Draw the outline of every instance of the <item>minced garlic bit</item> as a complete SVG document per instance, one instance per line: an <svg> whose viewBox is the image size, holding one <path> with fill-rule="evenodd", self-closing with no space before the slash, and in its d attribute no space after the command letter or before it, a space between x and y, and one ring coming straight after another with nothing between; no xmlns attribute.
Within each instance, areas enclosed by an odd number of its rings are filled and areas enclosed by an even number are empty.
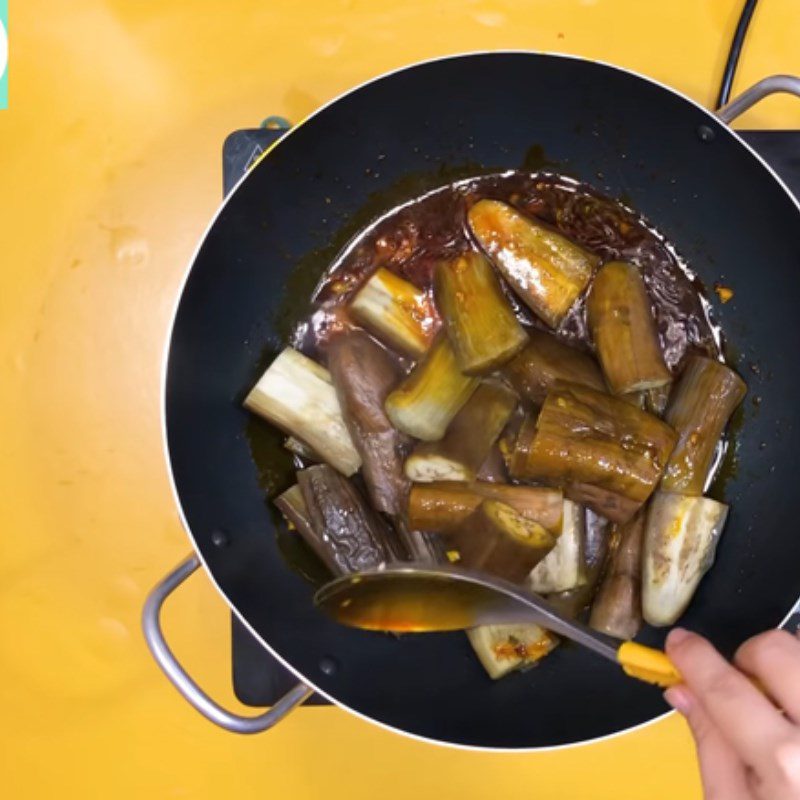
<svg viewBox="0 0 800 800"><path fill-rule="evenodd" d="M721 302L724 304L728 302L732 299L734 295L734 291L730 288L718 283L714 285L714 290L717 294Z"/></svg>

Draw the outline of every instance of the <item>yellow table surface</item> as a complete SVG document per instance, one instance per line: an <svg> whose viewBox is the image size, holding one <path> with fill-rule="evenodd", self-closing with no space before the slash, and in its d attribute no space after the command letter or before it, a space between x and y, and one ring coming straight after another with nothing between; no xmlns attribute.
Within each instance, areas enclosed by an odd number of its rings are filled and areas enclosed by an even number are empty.
<svg viewBox="0 0 800 800"><path fill-rule="evenodd" d="M297 121L326 100L371 76L422 58L472 49L521 48L561 51L617 62L670 84L711 105L740 4L731 0L648 2L641 0L309 0L160 0L11 0L9 109L0 113L0 501L4 529L0 549L0 793L9 798L387 797L692 798L700 793L691 743L682 721L674 717L611 741L554 752L516 755L472 753L423 744L371 726L334 707L301 709L269 734L244 739L214 728L182 700L154 665L143 643L138 620L145 592L189 549L168 488L159 424L159 372L166 327L185 265L221 195L221 144L226 133L277 113ZM165 613L168 636L193 675L219 699L237 708L230 685L229 612L204 575L196 575ZM800 11L795 0L761 0L735 83L739 89L772 72L800 72ZM800 127L800 101L772 98L747 115L743 127Z"/></svg>

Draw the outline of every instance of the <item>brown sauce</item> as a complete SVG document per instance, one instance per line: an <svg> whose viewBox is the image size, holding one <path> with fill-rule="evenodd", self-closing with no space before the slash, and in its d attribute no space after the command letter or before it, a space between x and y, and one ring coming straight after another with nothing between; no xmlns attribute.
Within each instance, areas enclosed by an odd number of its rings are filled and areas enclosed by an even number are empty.
<svg viewBox="0 0 800 800"><path fill-rule="evenodd" d="M508 172L459 180L388 211L353 240L334 261L315 290L316 311L296 327L292 343L311 355L347 320L343 306L376 268L385 267L430 292L436 263L477 247L466 224L466 212L471 205L483 198L499 199L547 224L605 260L625 260L641 268L653 306L665 359L670 369L677 370L690 349L717 358L721 358L721 333L710 319L703 287L658 230L638 213L587 185L553 173ZM591 350L583 300L578 301L556 332L558 337L575 346ZM547 329L508 289L509 297L522 324Z"/></svg>

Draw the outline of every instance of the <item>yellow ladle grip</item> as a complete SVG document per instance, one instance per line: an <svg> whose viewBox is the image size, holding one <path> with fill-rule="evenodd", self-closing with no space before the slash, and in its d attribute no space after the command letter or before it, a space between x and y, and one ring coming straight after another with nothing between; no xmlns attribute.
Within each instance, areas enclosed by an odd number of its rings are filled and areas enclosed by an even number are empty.
<svg viewBox="0 0 800 800"><path fill-rule="evenodd" d="M682 679L679 671L664 652L632 641L626 641L619 648L617 652L617 659L626 674L637 679L666 688L680 683Z"/></svg>

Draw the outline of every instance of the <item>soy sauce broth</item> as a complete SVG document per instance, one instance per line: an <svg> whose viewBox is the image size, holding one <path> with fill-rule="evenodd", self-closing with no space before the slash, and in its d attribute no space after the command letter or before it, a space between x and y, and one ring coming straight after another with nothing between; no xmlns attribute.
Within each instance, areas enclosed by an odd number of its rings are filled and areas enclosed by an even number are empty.
<svg viewBox="0 0 800 800"><path fill-rule="evenodd" d="M484 198L502 200L528 215L550 226L604 259L628 261L640 268L650 296L667 367L676 373L690 350L722 360L722 335L708 313L710 306L700 282L662 234L640 214L586 184L555 173L511 171L465 179L443 186L390 210L354 238L333 263L314 291L316 311L296 326L291 343L311 356L318 355L328 337L349 322L344 306L376 268L385 267L431 294L435 264L477 247L468 228L465 215L472 204ZM554 334L575 347L593 350L586 321L585 302L581 297ZM550 330L505 287L516 315L524 325Z"/></svg>

